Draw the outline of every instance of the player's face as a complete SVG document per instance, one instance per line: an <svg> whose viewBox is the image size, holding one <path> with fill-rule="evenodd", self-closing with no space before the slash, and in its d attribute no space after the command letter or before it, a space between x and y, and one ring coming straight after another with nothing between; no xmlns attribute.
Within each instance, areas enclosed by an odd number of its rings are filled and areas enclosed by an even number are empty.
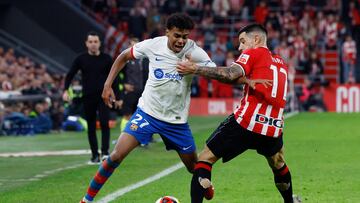
<svg viewBox="0 0 360 203"><path fill-rule="evenodd" d="M255 46L255 41L253 37L249 37L251 36L245 33L247 32L242 32L239 36L239 40L240 44L238 49L240 52L241 53L243 51L247 49L254 48Z"/></svg>
<svg viewBox="0 0 360 203"><path fill-rule="evenodd" d="M101 45L99 37L95 35L88 35L88 37L86 41L86 47L87 47L89 52L94 54L98 52L100 48L100 44Z"/></svg>
<svg viewBox="0 0 360 203"><path fill-rule="evenodd" d="M168 36L168 48L173 51L173 52L178 53L183 49L188 39L189 33L190 35L190 30L181 30L175 27L173 27L173 28L169 30L167 28L166 33L167 38Z"/></svg>

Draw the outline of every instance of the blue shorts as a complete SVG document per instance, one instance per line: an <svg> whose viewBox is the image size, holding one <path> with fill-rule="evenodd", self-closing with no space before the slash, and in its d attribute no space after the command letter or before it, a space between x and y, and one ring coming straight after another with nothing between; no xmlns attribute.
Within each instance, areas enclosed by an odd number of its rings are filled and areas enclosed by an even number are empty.
<svg viewBox="0 0 360 203"><path fill-rule="evenodd" d="M172 149L178 151L179 153L186 154L193 153L196 149L195 143L190 129L188 123L182 124L174 124L161 121L151 116L144 112L139 108L137 109L127 124L123 131L133 136L142 144L148 144L151 140L153 134L158 133L164 141L167 151Z"/></svg>

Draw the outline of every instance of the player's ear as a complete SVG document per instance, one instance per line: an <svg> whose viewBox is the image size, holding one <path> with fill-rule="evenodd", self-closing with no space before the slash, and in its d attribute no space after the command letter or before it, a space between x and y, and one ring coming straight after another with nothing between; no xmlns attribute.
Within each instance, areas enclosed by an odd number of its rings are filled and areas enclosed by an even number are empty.
<svg viewBox="0 0 360 203"><path fill-rule="evenodd" d="M254 36L254 43L256 44L260 44L261 40L260 35L256 34Z"/></svg>
<svg viewBox="0 0 360 203"><path fill-rule="evenodd" d="M166 29L166 36L169 37L170 31L169 29Z"/></svg>

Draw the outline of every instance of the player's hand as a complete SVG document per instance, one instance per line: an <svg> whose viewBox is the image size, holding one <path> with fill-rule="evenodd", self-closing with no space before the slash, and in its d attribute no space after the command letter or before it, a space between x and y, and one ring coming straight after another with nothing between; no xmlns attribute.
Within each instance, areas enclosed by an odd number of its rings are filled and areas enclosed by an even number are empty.
<svg viewBox="0 0 360 203"><path fill-rule="evenodd" d="M195 63L193 61L192 63L191 56L189 55L185 55L185 58L186 60L178 62L178 63L176 67L178 73L184 75L190 74L194 74L196 71L197 67Z"/></svg>
<svg viewBox="0 0 360 203"><path fill-rule="evenodd" d="M133 92L134 90L134 86L130 84L125 83L124 86L125 91L129 92Z"/></svg>
<svg viewBox="0 0 360 203"><path fill-rule="evenodd" d="M123 104L123 100L116 100L114 103L114 108L117 109L121 109Z"/></svg>
<svg viewBox="0 0 360 203"><path fill-rule="evenodd" d="M67 102L71 101L70 100L67 90L65 90L62 96L63 101Z"/></svg>
<svg viewBox="0 0 360 203"><path fill-rule="evenodd" d="M104 86L104 88L102 94L102 98L104 102L107 106L111 108L113 107L113 103L115 103L115 95L113 89L112 90L111 86Z"/></svg>
<svg viewBox="0 0 360 203"><path fill-rule="evenodd" d="M265 88L267 88L271 86L272 86L272 80L266 79L258 79L250 80L252 79L247 79L246 82L252 89L256 89L256 85L259 84L261 84L265 86Z"/></svg>

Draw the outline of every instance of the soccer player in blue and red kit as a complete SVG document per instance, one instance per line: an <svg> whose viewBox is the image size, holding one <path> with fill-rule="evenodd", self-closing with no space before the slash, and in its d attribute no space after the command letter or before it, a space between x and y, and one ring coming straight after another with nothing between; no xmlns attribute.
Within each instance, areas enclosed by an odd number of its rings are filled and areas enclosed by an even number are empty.
<svg viewBox="0 0 360 203"><path fill-rule="evenodd" d="M277 55L273 55L266 46L267 36L267 32L265 28L258 24L250 24L239 31L239 39L240 45L238 50L242 53L236 61L228 68L212 68L202 67L190 61L180 62L177 67L178 72L185 75L190 74L196 74L228 83L232 83L237 81L239 77L246 76L249 80L264 79L272 80L272 85L256 84L254 89L246 85L244 95L237 109L228 118L224 120L206 141L205 149L200 154L196 165L191 184L191 195L192 203L202 203L204 196L207 198L206 189L212 187L211 178L211 173L212 165L218 160L222 158L223 163L229 161L242 153L248 149L254 149L266 158L273 172L275 185L282 196L285 203L300 202L300 198L293 196L291 176L290 171L285 162L283 142L284 110L286 102L288 68L281 57Z"/></svg>

